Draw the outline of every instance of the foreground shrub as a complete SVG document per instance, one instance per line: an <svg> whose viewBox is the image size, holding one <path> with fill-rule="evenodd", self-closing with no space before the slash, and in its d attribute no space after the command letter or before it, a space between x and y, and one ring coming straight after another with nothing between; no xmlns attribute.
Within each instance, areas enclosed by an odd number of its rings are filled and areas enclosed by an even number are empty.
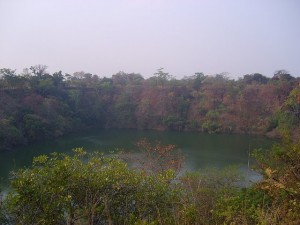
<svg viewBox="0 0 300 225"><path fill-rule="evenodd" d="M287 134L280 144L275 144L270 150L265 152L257 150L255 156L257 159L260 173L264 175L264 180L256 185L257 189L262 190L271 198L272 202L270 210L272 212L277 212L271 215L278 224L300 224L300 152L300 141L293 142L291 138Z"/></svg>
<svg viewBox="0 0 300 225"><path fill-rule="evenodd" d="M178 173L182 158L172 154L174 146L151 145L146 142L142 143L144 154L139 155L137 163L128 167L126 163L119 159L125 156L104 156L100 153L88 154L82 149L76 149L73 156L62 154L53 153L50 157L43 155L34 159L32 167L20 170L12 174L10 191L4 200L0 197L0 224L101 224L174 224L178 225L211 224L300 224L300 169L300 144L287 139L281 144L277 144L269 151L261 151L255 152L261 174L265 176L262 181L248 188L241 188L241 177L237 168L217 169L209 169L198 172L187 172L179 177Z"/></svg>
<svg viewBox="0 0 300 225"><path fill-rule="evenodd" d="M258 164L258 170L265 178L252 187L237 192L232 196L226 197L222 197L219 201L216 214L221 219L219 220L229 224L293 224L297 225L300 224L300 142L293 142L287 135L281 143L273 145L271 149L266 151L258 150L254 154Z"/></svg>
<svg viewBox="0 0 300 225"><path fill-rule="evenodd" d="M218 203L221 199L231 196L238 191L237 183L241 181L242 177L236 167L228 167L223 170L219 170L215 168L206 169L199 172L189 172L184 175L181 179L181 183L183 190L182 197L184 208L181 220L181 224L215 224L218 222L218 218L215 217L215 210Z"/></svg>
<svg viewBox="0 0 300 225"><path fill-rule="evenodd" d="M223 221L226 224L263 224L263 217L267 214L270 207L271 201L268 195L264 192L260 190L253 188L246 188L234 193L230 196L223 196L218 200L216 208L215 215L219 221ZM274 223L264 223L267 224L276 224Z"/></svg>
<svg viewBox="0 0 300 225"><path fill-rule="evenodd" d="M130 170L125 163L112 157L106 157L97 153L89 155L81 149L76 149L74 157L63 154L52 154L50 158L44 155L36 158L35 157L32 168L20 170L14 174L11 184L12 190L6 198L6 202L10 217L11 223L22 224L130 224L140 221L148 222L155 221L165 221L172 217L174 201L178 198L176 188L171 188L171 182L174 173L170 170L155 176L146 175L141 172Z"/></svg>

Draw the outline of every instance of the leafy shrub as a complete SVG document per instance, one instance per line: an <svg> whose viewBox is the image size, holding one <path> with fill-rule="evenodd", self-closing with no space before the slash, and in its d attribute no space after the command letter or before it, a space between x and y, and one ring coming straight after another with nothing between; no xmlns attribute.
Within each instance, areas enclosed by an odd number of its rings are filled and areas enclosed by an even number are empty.
<svg viewBox="0 0 300 225"><path fill-rule="evenodd" d="M236 167L229 167L223 170L219 170L215 168L206 169L200 172L191 172L187 173L181 178L181 182L183 190L183 194L182 198L184 207L184 211L182 217L182 223L189 221L187 224L216 224L215 211L218 201L223 198L231 196L238 191L237 182L240 182L242 178Z"/></svg>
<svg viewBox="0 0 300 225"><path fill-rule="evenodd" d="M96 153L89 155L81 149L76 149L74 156L54 153L49 157L43 155L34 159L33 166L28 169L24 169L14 173L14 177L11 183L12 190L6 198L9 213L14 223L21 224L83 224L87 223L92 224L127 224L136 221L142 221L149 222L159 220L165 220L172 217L172 206L178 195L176 189L171 189L171 181L174 173L171 171L166 171L154 176L146 175L141 172L128 169L127 165L123 162L113 157L104 157L103 155Z"/></svg>
<svg viewBox="0 0 300 225"><path fill-rule="evenodd" d="M276 214L270 215L277 221L287 224L294 220L295 224L300 224L299 214L300 216L300 144L299 139L297 142L293 142L289 136L286 134L281 144L275 144L270 150L266 151L257 150L254 154L256 159L257 159L259 170L264 176L264 180L256 185L258 189L263 190L272 199L272 206L270 207L270 211L281 211Z"/></svg>
<svg viewBox="0 0 300 225"><path fill-rule="evenodd" d="M224 196L219 199L218 200L215 213L216 218L220 221L222 221L226 224L261 224L263 215L266 214L268 208L270 204L270 197L263 191L258 189L252 188L246 188L232 194L231 196Z"/></svg>

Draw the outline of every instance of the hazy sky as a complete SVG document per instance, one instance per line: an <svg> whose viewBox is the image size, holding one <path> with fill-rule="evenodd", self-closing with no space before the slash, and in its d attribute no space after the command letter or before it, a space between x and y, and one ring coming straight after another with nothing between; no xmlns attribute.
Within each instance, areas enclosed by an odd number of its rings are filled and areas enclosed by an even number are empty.
<svg viewBox="0 0 300 225"><path fill-rule="evenodd" d="M23 68L38 64L47 65L50 73L60 70L66 73L72 73L81 70L102 76L110 76L119 71L140 73L145 77L152 76L160 66L178 78L198 72L209 74L228 72L231 77L240 77L245 74L259 72L267 76L272 76L275 70L285 69L295 76L300 76L300 0L139 0L0 0L0 68L11 68L21 72Z"/></svg>

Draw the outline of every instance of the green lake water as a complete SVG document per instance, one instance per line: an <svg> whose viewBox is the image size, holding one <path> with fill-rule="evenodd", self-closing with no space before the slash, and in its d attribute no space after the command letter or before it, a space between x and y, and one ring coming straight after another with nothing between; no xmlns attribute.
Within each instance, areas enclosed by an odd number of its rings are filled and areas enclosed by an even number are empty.
<svg viewBox="0 0 300 225"><path fill-rule="evenodd" d="M173 144L178 147L185 157L185 164L184 168L188 170L197 170L208 167L216 167L220 169L232 164L237 165L250 179L254 180L259 178L258 174L248 169L249 153L255 148L266 148L272 146L272 141L263 137L242 135L212 134L206 134L195 132L181 132L159 131L143 131L127 129L123 130L113 129L106 130L96 130L86 131L65 137L33 144L27 146L14 149L10 151L0 153L0 172L1 182L4 187L6 186L10 171L25 167L31 165L33 157L43 154L48 154L52 152L63 152L70 153L74 147L82 147L87 151L100 151L107 153L121 148L127 150L135 152L136 148L135 143L141 139L146 138L150 141L159 141L163 144Z"/></svg>

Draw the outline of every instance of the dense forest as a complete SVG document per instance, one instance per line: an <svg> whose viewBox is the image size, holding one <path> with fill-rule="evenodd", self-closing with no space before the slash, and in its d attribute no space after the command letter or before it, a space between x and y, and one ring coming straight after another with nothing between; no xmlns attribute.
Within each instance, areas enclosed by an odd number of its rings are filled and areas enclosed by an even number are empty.
<svg viewBox="0 0 300 225"><path fill-rule="evenodd" d="M160 68L152 77L145 79L141 74L120 72L108 78L82 72L76 72L72 75L62 73L61 71L49 74L45 65L37 65L23 70L22 74L17 74L15 70L4 68L0 70L0 149L8 149L14 146L45 139L54 138L80 129L93 127L106 128L131 128L187 131L191 130L212 133L239 133L267 135L271 137L278 137L283 129L292 131L295 137L299 136L300 100L300 92L299 79L292 76L283 70L276 71L273 77L269 78L259 73L245 75L237 80L230 79L224 74L218 74L213 76L197 73L179 80Z"/></svg>
<svg viewBox="0 0 300 225"><path fill-rule="evenodd" d="M294 77L282 70L276 72L272 78L268 78L258 73L246 75L237 80L233 80L222 74L212 76L198 73L179 80L160 69L152 77L145 79L139 74L119 72L110 78L101 78L89 73L77 72L72 75L64 74L60 71L52 74L47 73L46 66L38 65L24 70L22 74L17 74L13 69L0 69L0 149L9 149L15 146L45 139L54 138L81 129L98 128L126 128L208 132L209 133L238 133L267 135L271 137L280 137L281 141L268 150L255 150L253 154L256 160L255 168L264 178L248 188L243 186L243 178L237 168L227 168L221 171L214 169L192 172L182 172L182 165L184 158L173 145L163 145L142 140L138 144L139 154L122 153L110 155L99 153L87 153L81 148L74 149L73 155L55 153L35 157L31 166L11 173L9 192L0 194L0 224L7 224L150 224L186 224L300 224L300 144L299 140L300 98L299 78Z"/></svg>

